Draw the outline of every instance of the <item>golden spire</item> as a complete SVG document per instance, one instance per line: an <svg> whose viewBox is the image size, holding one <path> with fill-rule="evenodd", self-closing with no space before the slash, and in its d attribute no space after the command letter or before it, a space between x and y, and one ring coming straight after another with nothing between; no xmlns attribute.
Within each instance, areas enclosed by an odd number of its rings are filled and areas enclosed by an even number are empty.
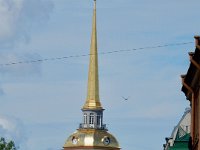
<svg viewBox="0 0 200 150"><path fill-rule="evenodd" d="M96 0L94 0L93 20L92 29L91 41L90 52L90 60L89 69L88 80L87 99L83 107L83 109L102 109L102 108L99 97L99 87L98 70L98 60L97 43L97 37L96 20Z"/></svg>

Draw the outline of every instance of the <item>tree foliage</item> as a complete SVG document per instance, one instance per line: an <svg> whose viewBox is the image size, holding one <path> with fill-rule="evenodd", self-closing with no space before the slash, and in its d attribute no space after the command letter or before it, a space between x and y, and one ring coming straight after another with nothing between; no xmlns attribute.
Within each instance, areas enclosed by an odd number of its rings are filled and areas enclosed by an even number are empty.
<svg viewBox="0 0 200 150"><path fill-rule="evenodd" d="M17 147L16 149L15 145L13 141L6 142L5 138L0 138L0 150L17 150Z"/></svg>

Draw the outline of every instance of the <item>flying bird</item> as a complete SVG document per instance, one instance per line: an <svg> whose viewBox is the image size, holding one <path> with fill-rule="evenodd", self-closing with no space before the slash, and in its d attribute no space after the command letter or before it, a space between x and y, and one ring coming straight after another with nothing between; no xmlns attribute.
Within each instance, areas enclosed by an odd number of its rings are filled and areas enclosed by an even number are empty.
<svg viewBox="0 0 200 150"><path fill-rule="evenodd" d="M125 98L125 97L122 96L122 97L126 102L130 97Z"/></svg>

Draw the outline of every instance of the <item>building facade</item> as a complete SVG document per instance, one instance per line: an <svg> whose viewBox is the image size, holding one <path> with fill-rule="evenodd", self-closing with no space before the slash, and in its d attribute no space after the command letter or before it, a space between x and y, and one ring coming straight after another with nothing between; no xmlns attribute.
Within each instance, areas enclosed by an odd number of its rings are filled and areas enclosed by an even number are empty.
<svg viewBox="0 0 200 150"><path fill-rule="evenodd" d="M104 110L101 104L99 96L99 89L98 68L98 61L97 40L96 15L96 0L94 0L93 20L91 41L90 52L90 61L89 66L88 81L87 98L83 107L82 108L83 118L83 122L80 124L78 129L71 135L68 138L63 146L64 150L70 150L74 149L77 150L81 150L86 149L91 150L95 149L100 150L108 149L106 150L119 150L120 148L117 140L113 135L109 133L107 128L103 121L103 112Z"/></svg>
<svg viewBox="0 0 200 150"><path fill-rule="evenodd" d="M163 145L164 149L165 150L190 150L190 138L191 116L191 109L189 108L190 109L186 109L184 114L179 122L177 126L175 126L174 131L173 129L172 133L170 137L165 138L166 142L167 143Z"/></svg>
<svg viewBox="0 0 200 150"><path fill-rule="evenodd" d="M190 61L190 65L188 71L186 75L182 75L182 83L183 85L182 90L184 93L186 97L190 102L191 110L191 150L200 150L200 144L199 140L200 130L200 36L195 36L195 45L196 47L195 52L190 52L189 55Z"/></svg>

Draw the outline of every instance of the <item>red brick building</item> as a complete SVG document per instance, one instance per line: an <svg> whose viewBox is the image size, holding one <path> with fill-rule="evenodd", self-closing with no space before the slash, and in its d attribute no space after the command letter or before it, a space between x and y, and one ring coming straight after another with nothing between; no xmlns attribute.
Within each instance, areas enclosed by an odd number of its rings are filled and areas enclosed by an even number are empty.
<svg viewBox="0 0 200 150"><path fill-rule="evenodd" d="M190 64L188 71L186 75L182 75L182 81L183 85L182 90L184 93L186 97L190 102L191 110L191 150L200 150L200 144L199 140L200 130L200 36L195 36L195 45L196 47L195 52L189 52Z"/></svg>

